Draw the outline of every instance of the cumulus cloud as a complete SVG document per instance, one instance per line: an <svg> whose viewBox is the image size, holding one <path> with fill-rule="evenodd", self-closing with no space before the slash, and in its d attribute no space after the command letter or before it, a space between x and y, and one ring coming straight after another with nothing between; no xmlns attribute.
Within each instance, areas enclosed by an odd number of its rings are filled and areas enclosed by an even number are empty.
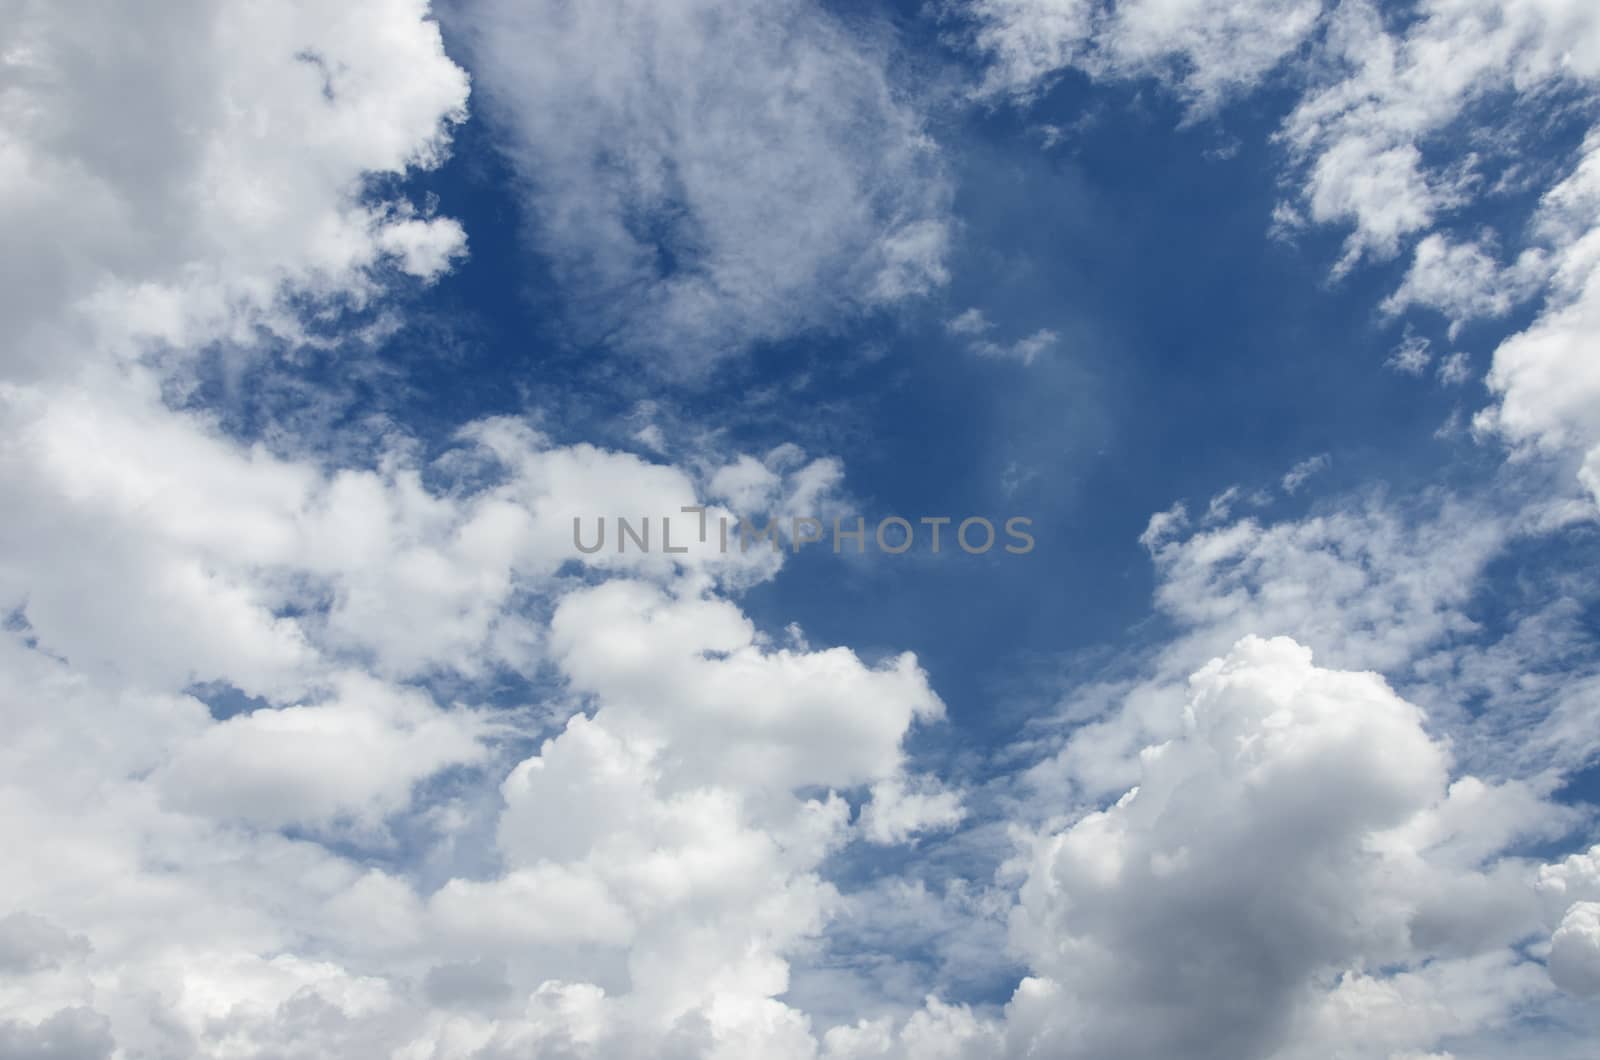
<svg viewBox="0 0 1600 1060"><path fill-rule="evenodd" d="M861 811L860 824L868 838L875 843L892 844L904 842L922 832L946 830L958 825L966 815L959 792L944 789L935 777L882 780L872 786L870 800Z"/></svg>
<svg viewBox="0 0 1600 1060"><path fill-rule="evenodd" d="M1436 901L1451 869L1425 863L1430 839L1403 829L1414 817L1447 802L1448 756L1424 731L1422 715L1371 674L1329 671L1313 666L1310 652L1289 640L1247 638L1193 675L1179 734L1140 753L1138 783L1113 805L1037 841L1013 926L1015 942L1055 996L1056 1012L1032 1034L1034 1050L1062 1056L1263 1056L1272 1054L1323 974L1361 963L1384 964L1404 959L1430 902Z"/></svg>
<svg viewBox="0 0 1600 1060"><path fill-rule="evenodd" d="M1567 910L1552 937L1549 958L1550 975L1557 985L1570 993L1585 997L1600 996L1600 902L1575 902Z"/></svg>
<svg viewBox="0 0 1600 1060"><path fill-rule="evenodd" d="M1546 967L1518 948L1545 920L1541 895L1567 874L1558 866L1539 870L1506 851L1549 830L1554 809L1534 786L1462 776L1425 715L1373 672L1327 669L1291 638L1246 637L1193 672L1177 696L1154 700L1131 693L1122 709L1165 718L1162 736L1124 752L1133 769L1120 793L1049 819L1023 835L1018 899L1010 914L1010 948L1028 968L1003 1010L993 1013L931 1000L909 1020L864 1019L826 1034L827 1054L848 1057L1201 1056L1278 1058L1435 1056L1446 1042L1466 1047L1463 1055L1492 1055L1516 1013L1554 1003ZM1588 954L1572 941L1563 942L1580 960Z"/></svg>
<svg viewBox="0 0 1600 1060"><path fill-rule="evenodd" d="M1549 244L1553 271L1542 312L1528 328L1504 341L1495 352L1487 381L1500 403L1480 415L1477 426L1497 431L1516 447L1570 456L1580 463L1579 479L1600 504L1600 374L1586 344L1600 310L1599 226L1594 225L1594 209L1600 201L1600 133L1590 133L1577 167L1544 196L1536 222L1537 230Z"/></svg>
<svg viewBox="0 0 1600 1060"><path fill-rule="evenodd" d="M760 342L778 340L838 314L869 311L940 287L947 281L948 189L918 109L892 71L892 45L886 36L844 24L807 0L782 0L756 11L718 0L685 0L668 4L610 0L589 4L498 2L475 5L467 23L480 91L507 138L507 153L525 181L537 247L552 259L575 312L574 325L587 339L610 341L683 369L698 368Z"/></svg>
<svg viewBox="0 0 1600 1060"><path fill-rule="evenodd" d="M464 232L454 220L428 216L406 201L365 194L368 179L441 160L451 124L464 115L467 77L447 56L423 0L361 0L332 9L320 4L171 3L134 20L114 3L70 10L46 0L27 0L8 13L3 46L8 74L0 99L0 220L10 235L0 253L0 309L8 321L3 363L9 376L56 373L107 354L131 357L148 344L193 348L215 341L249 342L262 330L294 339L304 333L284 295L342 304L371 301L385 268L429 279L464 250Z"/></svg>
<svg viewBox="0 0 1600 1060"><path fill-rule="evenodd" d="M848 804L828 787L862 789L904 774L902 738L943 710L910 655L869 666L847 650L774 649L716 588L770 577L781 556L726 554L683 533L687 553L574 550L573 519L664 518L706 498L695 473L584 445L554 446L519 419L476 420L430 461L398 434L361 467L229 438L205 412L175 410L163 400L172 360L209 343L303 338L295 305L368 305L394 279L432 280L462 252L460 226L376 194L371 178L438 161L467 92L421 2L377 0L352 6L167 5L154 23L27 4L8 25L5 152L13 329L4 350L0 484L18 517L5 522L0 701L6 724L4 845L36 852L0 885L0 1052L17 1056L489 1055L584 1046L634 1056L663 1047L740 1056L809 1040L803 1017L782 1003L789 952L822 925L835 897L816 869L850 834ZM792 61L774 99L840 92L900 155L835 198L840 211L880 222L882 242L816 248L801 277L753 299L759 317L845 258L862 303L902 298L943 278L937 181L915 123L869 56L820 17L798 12L797 49L749 21L737 33ZM832 111L801 102L702 168L792 133L823 152L818 187L856 170ZM778 506L825 504L841 469L786 449L768 455ZM508 673L539 691L507 709L482 702ZM571 817L551 820L552 797L567 800ZM722 277L752 276L728 259Z"/></svg>
<svg viewBox="0 0 1600 1060"><path fill-rule="evenodd" d="M1492 251L1477 243L1454 243L1447 234L1433 233L1418 241L1411 265L1400 288L1383 302L1383 311L1394 316L1415 305L1436 309L1449 319L1452 338L1467 321L1503 317L1536 291L1544 270L1544 255L1534 250L1527 251L1511 269L1501 268Z"/></svg>

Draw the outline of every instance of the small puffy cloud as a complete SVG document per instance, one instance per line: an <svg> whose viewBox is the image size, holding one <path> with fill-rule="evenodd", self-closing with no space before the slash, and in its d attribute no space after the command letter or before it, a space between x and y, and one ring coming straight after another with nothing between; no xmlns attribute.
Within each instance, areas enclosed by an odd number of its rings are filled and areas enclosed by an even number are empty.
<svg viewBox="0 0 1600 1060"><path fill-rule="evenodd" d="M934 777L890 778L875 784L870 789L870 801L862 808L859 824L868 839L875 843L887 845L902 843L923 832L948 830L959 824L966 816L960 793L945 789Z"/></svg>
<svg viewBox="0 0 1600 1060"><path fill-rule="evenodd" d="M1154 552L1181 532L1188 525L1189 519L1187 507L1180 502L1166 510L1152 514L1138 540L1140 544L1148 550Z"/></svg>
<svg viewBox="0 0 1600 1060"><path fill-rule="evenodd" d="M186 811L273 827L326 825L340 819L371 826L408 803L413 785L447 767L472 764L484 759L485 719L465 710L442 711L421 692L384 685L363 675L349 674L341 676L328 700L314 704L259 709L212 725L172 750L172 759L154 778L169 803Z"/></svg>
<svg viewBox="0 0 1600 1060"><path fill-rule="evenodd" d="M1529 250L1515 266L1504 270L1493 258L1492 249L1477 243L1457 243L1445 234L1433 233L1418 241L1412 263L1400 288L1383 301L1383 312L1394 316L1415 305L1435 309L1449 319L1453 337L1463 324L1479 319L1502 317L1535 293L1543 276L1544 254Z"/></svg>
<svg viewBox="0 0 1600 1060"><path fill-rule="evenodd" d="M657 763L669 778L700 778L783 790L805 784L848 787L896 774L901 760L900 739L912 723L942 718L944 709L912 655L902 654L870 668L845 647L814 651L772 650L758 642L750 622L730 602L671 593L646 583L619 580L565 595L551 620L550 653L577 690L596 696L607 708L608 722L650 741L672 733L672 752Z"/></svg>
<svg viewBox="0 0 1600 1060"><path fill-rule="evenodd" d="M1547 964L1551 978L1564 991L1582 997L1600 996L1600 845L1587 851L1576 853L1557 863L1540 867L1536 887L1557 925L1551 938Z"/></svg>

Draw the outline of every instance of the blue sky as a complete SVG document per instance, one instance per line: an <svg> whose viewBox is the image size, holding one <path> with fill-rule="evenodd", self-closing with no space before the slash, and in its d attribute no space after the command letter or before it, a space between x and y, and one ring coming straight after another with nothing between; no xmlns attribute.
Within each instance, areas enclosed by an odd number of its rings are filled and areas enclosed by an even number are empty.
<svg viewBox="0 0 1600 1060"><path fill-rule="evenodd" d="M761 10L719 0L356 0L339 8L223 2L165 7L152 21L27 1L0 36L0 209L6 220L0 394L0 575L4 844L26 854L0 876L0 1057L795 1058L1192 1057L1436 1060L1591 1056L1600 986L1600 584L1600 375L1589 338L1600 325L1600 13L1574 0L1005 0L857 5L779 0ZM1028 518L1030 553L908 550L582 554L572 521L673 516L692 503L733 519Z"/></svg>

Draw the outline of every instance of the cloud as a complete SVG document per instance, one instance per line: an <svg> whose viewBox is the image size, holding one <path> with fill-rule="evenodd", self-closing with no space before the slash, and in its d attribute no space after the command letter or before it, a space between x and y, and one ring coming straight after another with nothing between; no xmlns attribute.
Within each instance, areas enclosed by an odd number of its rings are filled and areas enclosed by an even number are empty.
<svg viewBox="0 0 1600 1060"><path fill-rule="evenodd" d="M1294 494L1313 476L1327 469L1331 463L1331 457L1325 453L1310 457L1296 463L1283 477L1280 484L1285 493Z"/></svg>
<svg viewBox="0 0 1600 1060"><path fill-rule="evenodd" d="M1051 329L1041 329L1023 338L1007 343L997 342L987 337L993 329L993 325L980 309L972 307L946 322L946 330L951 334L965 339L968 350L976 356L998 360L1016 360L1026 366L1030 364L1041 354L1053 349L1059 341L1059 334Z"/></svg>
<svg viewBox="0 0 1600 1060"><path fill-rule="evenodd" d="M464 115L467 78L447 57L422 0L362 0L330 9L305 4L171 3L136 20L112 3L70 10L44 0L28 0L8 16L0 176L0 221L9 233L0 257L0 310L9 322L0 360L10 378L62 373L106 355L131 358L150 345L194 349L211 342L252 342L262 330L294 340L305 333L287 295L336 306L369 303L380 295L388 271L430 279L464 250L464 232L454 220L430 217L405 200L363 190L368 178L437 163L447 149L450 125Z"/></svg>
<svg viewBox="0 0 1600 1060"><path fill-rule="evenodd" d="M1413 334L1408 331L1404 339L1391 352L1389 357L1385 362L1385 366L1396 372L1413 376L1421 376L1433 359L1430 341L1425 337Z"/></svg>
<svg viewBox="0 0 1600 1060"><path fill-rule="evenodd" d="M885 845L902 843L922 832L946 830L957 826L966 816L959 792L947 790L933 777L882 780L872 786L870 800L862 810L859 823L870 841Z"/></svg>
<svg viewBox="0 0 1600 1060"><path fill-rule="evenodd" d="M1180 505L1153 518L1144 539L1157 564L1159 609L1179 627L1127 679L1080 686L1061 706L1061 747L1002 788L1014 798L1003 824L1022 846L996 879L1020 879L1009 948L1026 969L1002 1012L931 1003L906 1022L864 1020L828 1039L844 1056L909 1057L943 1049L953 1056L1258 1056L1287 1060L1331 1056L1501 1055L1514 1049L1582 1056L1584 1017L1567 1014L1554 985L1582 985L1589 958L1585 911L1573 912L1560 959L1536 959L1521 948L1525 939L1559 931L1572 903L1598 900L1587 854L1542 868L1516 855L1541 836L1554 840L1581 825L1582 814L1549 802L1549 792L1592 754L1593 738L1551 755L1586 707L1577 650L1556 613L1525 634L1491 635L1468 616L1479 572L1520 534L1540 535L1563 505L1519 522L1460 498L1436 498L1403 510L1375 496L1274 525L1220 517L1191 530ZM1522 682L1531 698L1518 704L1494 690ZM1487 699L1498 709L1470 717L1459 704ZM1422 692L1439 713L1426 714L1408 692ZM1541 674L1544 642L1559 676ZM1476 673L1465 684L1448 675L1452 666Z"/></svg>
<svg viewBox="0 0 1600 1060"><path fill-rule="evenodd" d="M1097 78L1159 77L1170 81L1198 113L1213 110L1231 95L1255 85L1301 43L1313 27L1323 7L1322 0L1139 0L1115 4L1097 0L976 0L965 13L975 24L975 44L992 59L979 91L988 96L1003 93L1027 97L1041 90L1059 71L1075 67Z"/></svg>
<svg viewBox="0 0 1600 1060"><path fill-rule="evenodd" d="M1471 359L1470 355L1458 351L1441 360L1437 373L1440 382L1445 385L1456 385L1469 381L1472 376Z"/></svg>
<svg viewBox="0 0 1600 1060"><path fill-rule="evenodd" d="M55 969L63 963L87 955L91 948L84 937L70 935L48 919L18 911L0 919L0 972L16 974Z"/></svg>
<svg viewBox="0 0 1600 1060"><path fill-rule="evenodd" d="M0 357L0 603L1 845L27 852L0 880L0 1056L778 1057L1212 1056L1467 1056L1518 1012L1562 1015L1555 987L1590 994L1595 978L1593 852L1541 867L1507 853L1559 837L1576 819L1547 800L1557 780L1593 752L1592 695L1569 651L1585 613L1574 599L1526 615L1499 639L1480 630L1469 606L1484 569L1512 540L1563 524L1571 512L1530 501L1518 515L1445 495L1332 503L1293 523L1234 520L1231 490L1191 526L1181 504L1149 521L1158 611L1175 632L1111 681L1067 695L1060 737L1024 775L957 790L907 749L945 710L918 658L769 636L733 595L780 572L782 554L725 555L685 533L686 553L574 550L573 519L660 518L707 501L801 515L836 502L844 467L790 445L678 466L544 436L522 417L479 418L426 445L396 428L360 459L228 436L210 413L167 403L185 360L209 343L303 338L299 306L362 306L442 274L464 249L460 227L380 192L397 173L438 161L467 90L420 2L368 0L350 6L169 5L135 25L107 6L96 23L39 3L18 10L4 124L7 309L19 324ZM757 15L704 3L519 9L495 3L478 49L543 242L570 290L592 294L596 334L688 365L943 283L948 190L884 44L847 37L835 17L794 3ZM1296 40L1309 5L1237 4L1199 35L1207 4L1120 5L1092 63L1118 75L1165 70L1199 108L1262 76ZM1559 317L1588 298L1586 175L1548 195L1541 235L1557 288L1545 315L1495 358L1496 427L1519 444L1582 452L1596 441L1579 396L1541 389L1575 357ZM834 976L841 919L924 940L943 968L1026 969L1003 1008L915 999L929 974L896 951ZM956 865L985 842L1003 850L997 872L926 881L891 871L850 894L832 860L858 841L929 848ZM1038 5L989 5L1043 21L994 30L1023 63L1080 45ZM1486 757L1495 722L1463 717L1475 689L1527 724L1526 747ZM1005 346L972 309L951 331L1023 361L1047 331Z"/></svg>
<svg viewBox="0 0 1600 1060"><path fill-rule="evenodd" d="M1549 965L1551 977L1564 991L1583 997L1600 996L1600 902L1575 902L1566 912L1551 939Z"/></svg>
<svg viewBox="0 0 1600 1060"><path fill-rule="evenodd" d="M998 1014L931 1000L908 1020L865 1019L827 1034L828 1055L854 1058L1192 1055L1271 1058L1433 1056L1448 1041L1470 1055L1489 1055L1515 1015L1555 1004L1545 967L1517 949L1543 922L1533 867L1504 851L1549 829L1552 807L1529 786L1456 775L1446 742L1430 733L1425 715L1373 672L1328 670L1292 639L1247 636L1191 674L1182 694L1152 707L1168 716L1167 735L1133 752L1130 785L1109 801L1054 816L1023 838L1019 898L1010 915L1010 947L1028 970ZM1537 1046L1559 1049L1559 1034Z"/></svg>
<svg viewBox="0 0 1600 1060"><path fill-rule="evenodd" d="M1573 854L1561 862L1541 867L1537 887L1557 925L1550 941L1549 969L1552 980L1566 992L1582 997L1600 996L1600 845L1585 852Z"/></svg>
<svg viewBox="0 0 1600 1060"><path fill-rule="evenodd" d="M1385 964L1405 957L1416 920L1428 869L1414 862L1424 853L1394 831L1446 798L1447 757L1422 728L1422 716L1372 675L1319 670L1307 650L1286 639L1247 638L1193 675L1179 734L1140 753L1139 783L1113 805L1037 842L1013 923L1014 943L1060 995L1048 1024L1032 1033L1032 1049L1062 1056L1152 1056L1180 1050L1195 1056L1262 1056L1271 1054L1319 973L1361 963Z"/></svg>
<svg viewBox="0 0 1600 1060"><path fill-rule="evenodd" d="M944 711L911 655L869 665L847 649L774 648L719 591L773 576L782 556L724 554L684 533L685 553L574 550L573 518L677 516L712 476L586 445L554 445L521 419L479 419L431 450L393 430L358 464L319 450L317 437L284 449L227 436L208 412L169 406L168 391L204 345L304 340L300 309L370 307L392 290L438 277L463 251L462 229L381 193L385 178L440 160L467 89L421 2L374 0L351 6L168 5L140 23L31 4L12 22L5 126L8 314L17 324L0 355L0 487L17 517L5 520L0 657L5 846L36 852L0 886L4 1055L494 1056L546 1049L782 1055L811 1045L805 1017L782 1002L790 956L821 928L838 898L818 868L853 832L842 796L905 775L904 737ZM707 100L708 138L679 159L715 247L713 276L658 305L683 318L724 284L747 293L722 321L739 344L844 304L870 309L943 282L943 183L914 113L892 90L877 50L853 43L825 16L794 7L784 30L731 12L722 46L752 46L780 74L725 106L709 97L723 74L679 77L684 94ZM776 507L827 505L843 469L787 446L764 456ZM725 176L777 136L815 153L809 170ZM764 206L783 189L803 197L825 189L837 215L773 226ZM772 121L739 131L750 92L774 104ZM499 959L483 982L453 972L488 952ZM750 234L772 238L747 261Z"/></svg>
<svg viewBox="0 0 1600 1060"><path fill-rule="evenodd" d="M947 281L948 191L938 155L908 88L892 73L893 51L887 37L861 22L848 27L807 0L781 0L758 13L720 0L677 0L669 4L607 0L589 4L496 2L474 6L467 30L480 92L506 138L506 151L525 183L537 248L550 257L573 310L572 325L587 341L608 342L687 371L848 314L869 312L939 288Z"/></svg>
<svg viewBox="0 0 1600 1060"><path fill-rule="evenodd" d="M1520 0L1510 5L1473 0L1466 3L1427 2L1414 18L1392 32L1371 3L1343 3L1330 16L1315 81L1285 123L1279 136L1303 165L1303 199L1312 222L1350 225L1344 256L1336 271L1345 271L1366 255L1385 260L1399 253L1404 239L1426 231L1442 214L1477 191L1493 165L1507 165L1510 143L1451 167L1425 161L1423 148L1473 106L1498 92L1530 96L1562 82L1591 79L1600 72L1600 24L1589 9L1547 0ZM1452 280L1450 294L1438 290L1428 261L1449 255L1448 244L1436 243L1419 249L1423 270L1401 298L1442 296L1448 308L1493 309L1496 300L1480 291L1485 265L1469 250L1453 249L1454 263L1468 266L1467 277Z"/></svg>
<svg viewBox="0 0 1600 1060"><path fill-rule="evenodd" d="M1550 246L1552 274L1543 310L1530 326L1500 343L1486 381L1499 400L1498 405L1480 414L1474 425L1495 431L1523 452L1538 451L1569 457L1581 463L1578 478L1600 504L1600 387L1600 373L1588 351L1588 336L1600 314L1600 273L1595 252L1600 246L1600 227L1593 224L1594 208L1600 201L1600 133L1590 133L1577 167L1543 197L1535 224Z"/></svg>
<svg viewBox="0 0 1600 1060"><path fill-rule="evenodd" d="M1452 338L1465 323L1478 319L1503 317L1536 292L1544 273L1544 256L1536 251L1527 251L1511 269L1502 269L1495 260L1491 249L1475 243L1456 244L1445 234L1433 233L1418 241L1410 267L1400 288L1383 301L1382 308L1387 315L1398 315L1414 305L1435 308L1449 318Z"/></svg>
<svg viewBox="0 0 1600 1060"><path fill-rule="evenodd" d="M106 1060L113 1055L115 1043L109 1032L109 1020L102 1014L86 1007L72 1007L60 1011L36 1025L30 1026L22 1022L9 1020L0 1023L0 1055L17 1060Z"/></svg>

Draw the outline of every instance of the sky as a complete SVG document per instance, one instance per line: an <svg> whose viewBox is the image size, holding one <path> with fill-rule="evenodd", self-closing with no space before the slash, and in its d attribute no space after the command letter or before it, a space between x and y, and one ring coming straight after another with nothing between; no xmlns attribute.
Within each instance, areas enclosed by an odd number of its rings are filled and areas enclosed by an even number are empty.
<svg viewBox="0 0 1600 1060"><path fill-rule="evenodd" d="M102 0L10 0L0 28L0 710L0 1058L1048 1060L1582 1060L1600 1032L1600 358L1600 9L1586 0L766 0L176 1L137 11ZM618 519L652 526L651 548L618 547ZM777 527L777 546L739 547L739 524Z"/></svg>

